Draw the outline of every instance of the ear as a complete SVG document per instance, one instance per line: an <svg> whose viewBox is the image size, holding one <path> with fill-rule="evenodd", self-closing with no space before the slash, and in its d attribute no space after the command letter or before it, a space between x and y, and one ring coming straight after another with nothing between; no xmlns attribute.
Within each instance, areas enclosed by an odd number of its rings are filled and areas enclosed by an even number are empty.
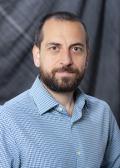
<svg viewBox="0 0 120 168"><path fill-rule="evenodd" d="M39 67L40 65L40 52L39 48L35 45L34 44L32 51L34 63L36 67Z"/></svg>

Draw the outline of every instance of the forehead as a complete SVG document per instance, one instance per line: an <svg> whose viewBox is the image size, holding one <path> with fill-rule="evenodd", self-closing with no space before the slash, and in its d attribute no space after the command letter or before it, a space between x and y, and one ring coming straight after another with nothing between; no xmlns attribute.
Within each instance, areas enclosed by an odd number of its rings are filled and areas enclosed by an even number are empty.
<svg viewBox="0 0 120 168"><path fill-rule="evenodd" d="M80 22L76 21L70 21L54 19L53 18L48 20L47 20L44 25L42 30L43 34L43 41L50 40L60 40L65 39L69 41L79 41L77 42L81 41L85 42L86 40L86 34L83 26Z"/></svg>

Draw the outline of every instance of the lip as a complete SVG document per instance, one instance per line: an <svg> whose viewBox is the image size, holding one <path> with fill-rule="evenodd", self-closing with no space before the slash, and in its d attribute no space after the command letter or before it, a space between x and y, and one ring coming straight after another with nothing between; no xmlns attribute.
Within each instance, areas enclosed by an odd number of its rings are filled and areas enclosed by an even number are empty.
<svg viewBox="0 0 120 168"><path fill-rule="evenodd" d="M62 77L63 76L71 76L75 73L65 72L56 72L56 74Z"/></svg>

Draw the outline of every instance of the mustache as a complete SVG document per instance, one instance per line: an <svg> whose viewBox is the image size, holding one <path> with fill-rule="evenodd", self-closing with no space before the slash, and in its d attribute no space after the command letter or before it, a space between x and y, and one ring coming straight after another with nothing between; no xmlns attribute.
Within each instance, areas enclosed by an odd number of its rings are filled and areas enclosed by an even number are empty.
<svg viewBox="0 0 120 168"><path fill-rule="evenodd" d="M79 73L78 69L76 69L72 67L69 67L65 66L60 68L56 68L51 72L55 73L58 72L62 72L75 73Z"/></svg>

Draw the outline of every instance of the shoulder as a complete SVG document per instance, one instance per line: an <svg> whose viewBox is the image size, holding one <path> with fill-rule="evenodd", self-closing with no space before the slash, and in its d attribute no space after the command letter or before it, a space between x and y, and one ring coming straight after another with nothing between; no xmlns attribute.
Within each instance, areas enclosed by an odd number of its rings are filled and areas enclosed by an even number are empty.
<svg viewBox="0 0 120 168"><path fill-rule="evenodd" d="M29 90L26 91L20 94L8 101L3 105L4 108L17 107L23 105L21 106L27 105L27 104L30 100Z"/></svg>
<svg viewBox="0 0 120 168"><path fill-rule="evenodd" d="M92 96L85 94L85 99L89 108L97 109L101 109L101 110L105 109L110 110L110 107L106 101L102 100Z"/></svg>
<svg viewBox="0 0 120 168"><path fill-rule="evenodd" d="M87 110L91 117L92 118L98 120L102 122L106 122L106 123L108 122L109 123L114 116L113 117L113 112L112 112L110 107L106 101L99 99L95 97L91 96L85 94L85 98L86 102Z"/></svg>
<svg viewBox="0 0 120 168"><path fill-rule="evenodd" d="M89 118L92 122L93 124L94 122L96 126L97 124L99 128L101 127L103 131L104 127L106 131L107 129L108 131L113 130L114 127L117 127L118 130L118 125L115 117L114 114L111 109L108 103L105 101L92 96L87 95L85 94L86 105L87 109L87 116L89 116Z"/></svg>
<svg viewBox="0 0 120 168"><path fill-rule="evenodd" d="M30 108L31 109L34 105L34 102L31 95L29 94L29 90L26 91L20 94L12 99L8 101L3 105L0 108L0 117L4 118L8 117L12 118L10 117L14 116L18 114L21 114L22 116L22 113L28 112Z"/></svg>

